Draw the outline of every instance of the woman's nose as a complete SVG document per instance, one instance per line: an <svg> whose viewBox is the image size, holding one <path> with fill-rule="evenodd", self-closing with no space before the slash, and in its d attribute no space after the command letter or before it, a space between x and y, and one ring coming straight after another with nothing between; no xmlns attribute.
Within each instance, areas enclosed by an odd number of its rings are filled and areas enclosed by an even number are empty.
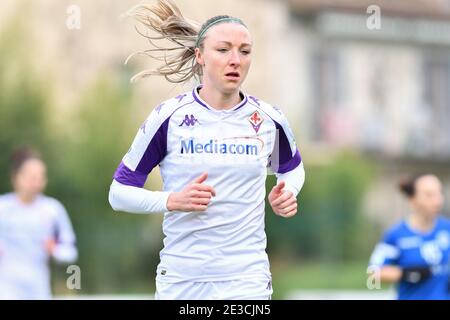
<svg viewBox="0 0 450 320"><path fill-rule="evenodd" d="M235 50L233 50L231 51L230 62L229 60L230 65L240 65L240 59L239 52Z"/></svg>

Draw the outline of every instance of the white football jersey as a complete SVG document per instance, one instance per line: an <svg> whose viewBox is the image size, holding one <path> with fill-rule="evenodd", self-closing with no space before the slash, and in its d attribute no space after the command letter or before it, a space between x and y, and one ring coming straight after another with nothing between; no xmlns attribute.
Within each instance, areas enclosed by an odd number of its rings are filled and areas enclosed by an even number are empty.
<svg viewBox="0 0 450 320"><path fill-rule="evenodd" d="M199 86L191 92L187 92L165 102L156 107L141 127L130 149L115 172L114 179L122 184L143 188L148 175L155 166L159 165L165 191L180 191L204 172L208 172L208 179L203 183L214 187L216 194L205 212L165 212L163 225L164 247L160 253L161 261L157 269L157 280L163 282L196 281L222 281L250 277L270 279L269 263L266 251L266 237L264 228L265 194L265 184L268 166L276 173L287 173L301 164L301 157L286 119L279 109L241 92L242 102L229 110L216 110L201 99L198 93Z"/></svg>
<svg viewBox="0 0 450 320"><path fill-rule="evenodd" d="M40 195L31 203L27 205L21 202L15 193L10 193L0 196L0 299L51 299L49 266L48 265L49 255L46 248L46 241L53 239L56 245L53 256L57 261L68 263L74 261L77 257L77 252L75 244L75 235L66 211L60 202L52 198Z"/></svg>

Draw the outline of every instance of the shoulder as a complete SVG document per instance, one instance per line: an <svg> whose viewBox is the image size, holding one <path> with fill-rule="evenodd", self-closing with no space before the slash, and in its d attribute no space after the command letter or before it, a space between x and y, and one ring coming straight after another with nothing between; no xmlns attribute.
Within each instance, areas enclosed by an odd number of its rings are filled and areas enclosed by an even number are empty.
<svg viewBox="0 0 450 320"><path fill-rule="evenodd" d="M186 92L177 96L162 102L155 107L154 108L142 124L139 131L142 137L152 137L156 132L162 128L167 128L169 120L174 113L179 109L186 106L193 104L194 100L190 92Z"/></svg>
<svg viewBox="0 0 450 320"><path fill-rule="evenodd" d="M11 202L14 198L14 194L12 193L5 193L0 195L0 206L6 205L7 204Z"/></svg>
<svg viewBox="0 0 450 320"><path fill-rule="evenodd" d="M64 206L60 201L55 198L49 196L43 195L41 195L40 198L41 203L49 209L55 216L66 213L66 210Z"/></svg>
<svg viewBox="0 0 450 320"><path fill-rule="evenodd" d="M405 233L406 232L405 223L403 220L401 220L390 227L385 231L383 237L383 241L392 244L396 242L398 238L402 237Z"/></svg>
<svg viewBox="0 0 450 320"><path fill-rule="evenodd" d="M247 95L248 101L249 104L254 106L255 107L267 116L271 118L272 120L273 121L279 124L283 124L287 121L285 116L281 109L252 95Z"/></svg>
<svg viewBox="0 0 450 320"><path fill-rule="evenodd" d="M0 202L5 201L11 198L13 194L11 193L6 193L4 194L0 194Z"/></svg>
<svg viewBox="0 0 450 320"><path fill-rule="evenodd" d="M450 218L441 215L438 219L438 223L439 223L441 228L444 229L450 230Z"/></svg>
<svg viewBox="0 0 450 320"><path fill-rule="evenodd" d="M192 96L191 92L185 92L180 94L175 97L169 99L162 102L158 105L150 112L149 119L154 118L162 122L163 122L169 118L179 109L187 106L192 105L195 100Z"/></svg>

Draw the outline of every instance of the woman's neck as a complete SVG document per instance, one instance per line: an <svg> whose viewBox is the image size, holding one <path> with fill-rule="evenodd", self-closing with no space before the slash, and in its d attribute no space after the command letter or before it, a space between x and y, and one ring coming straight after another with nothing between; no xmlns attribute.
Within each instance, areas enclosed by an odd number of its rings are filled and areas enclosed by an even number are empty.
<svg viewBox="0 0 450 320"><path fill-rule="evenodd" d="M28 194L16 192L17 197L22 204L29 205L34 202L35 198L36 200L37 195Z"/></svg>
<svg viewBox="0 0 450 320"><path fill-rule="evenodd" d="M427 232L431 231L434 227L435 223L435 217L431 217L421 213L415 212L410 215L409 219L409 223L412 228L419 231L423 232Z"/></svg>
<svg viewBox="0 0 450 320"><path fill-rule="evenodd" d="M229 94L224 94L216 90L212 89L208 86L206 87L204 86L200 88L199 95L207 104L215 109L221 110L225 110L230 109L237 105L241 100L239 90L233 93Z"/></svg>

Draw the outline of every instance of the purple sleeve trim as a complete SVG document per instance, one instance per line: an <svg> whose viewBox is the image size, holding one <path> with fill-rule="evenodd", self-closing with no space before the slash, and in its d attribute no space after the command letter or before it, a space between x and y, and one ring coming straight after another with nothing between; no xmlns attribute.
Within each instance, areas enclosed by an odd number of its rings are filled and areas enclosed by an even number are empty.
<svg viewBox="0 0 450 320"><path fill-rule="evenodd" d="M274 168L277 173L285 173L290 171L296 168L301 162L301 156L297 148L295 155L293 157L291 148L290 143L285 133L283 127L279 123L272 119L274 122L278 131L278 141L275 142L274 152L279 151L278 160L278 168Z"/></svg>
<svg viewBox="0 0 450 320"><path fill-rule="evenodd" d="M195 87L192 92L194 98L197 103L209 110L211 110L211 108L198 96L198 92L197 90L202 87L202 85L198 85L200 86ZM242 100L237 106L233 107L233 111L235 111L243 107L248 101L247 95L241 91L240 90L239 94Z"/></svg>
<svg viewBox="0 0 450 320"><path fill-rule="evenodd" d="M162 124L157 131L148 145L135 171L131 170L122 162L117 169L114 175L115 180L123 184L142 188L146 181L148 175L152 170L156 166L163 160L167 152L167 135L170 116Z"/></svg>
<svg viewBox="0 0 450 320"><path fill-rule="evenodd" d="M114 175L114 179L119 182L125 185L137 187L142 188L144 185L146 181L148 174L137 172L139 171L132 171L122 162L121 162Z"/></svg>
<svg viewBox="0 0 450 320"><path fill-rule="evenodd" d="M297 167L301 162L301 156L298 150L297 148L295 155L291 160L286 163L280 164L279 169L278 167L277 173L281 173L282 174L291 171Z"/></svg>
<svg viewBox="0 0 450 320"><path fill-rule="evenodd" d="M168 126L170 117L164 121L155 134L149 144L145 152L136 169L136 171L143 173L149 174L155 166L156 166L162 161L165 156L167 152L167 138Z"/></svg>

